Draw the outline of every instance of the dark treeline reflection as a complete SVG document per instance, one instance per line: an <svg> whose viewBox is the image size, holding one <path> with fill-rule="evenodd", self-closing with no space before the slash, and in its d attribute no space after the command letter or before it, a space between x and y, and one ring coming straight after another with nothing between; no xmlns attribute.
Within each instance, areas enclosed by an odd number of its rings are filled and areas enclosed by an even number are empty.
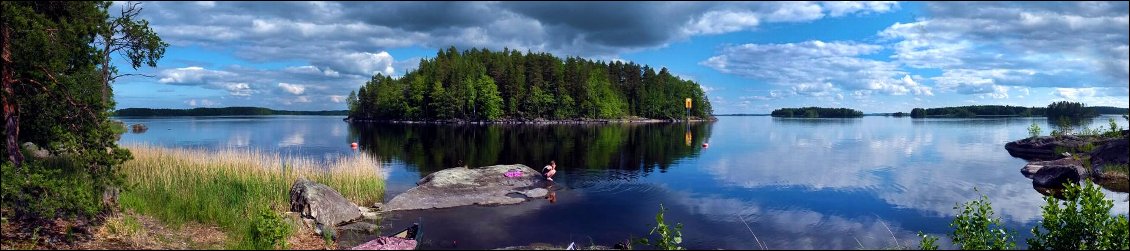
<svg viewBox="0 0 1130 251"><path fill-rule="evenodd" d="M709 142L711 122L687 123L612 124L604 125L462 125L355 123L350 126L350 139L356 139L362 150L387 160L400 160L423 176L436 171L465 164L472 167L506 164L524 164L538 170L551 160L555 160L562 172L586 169L612 169L653 171L657 167L663 173L676 160L699 154L704 142Z"/></svg>

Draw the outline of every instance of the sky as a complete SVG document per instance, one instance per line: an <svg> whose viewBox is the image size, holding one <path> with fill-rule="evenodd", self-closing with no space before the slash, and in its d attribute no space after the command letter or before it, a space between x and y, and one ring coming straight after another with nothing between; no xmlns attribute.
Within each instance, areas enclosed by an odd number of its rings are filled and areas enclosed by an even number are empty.
<svg viewBox="0 0 1130 251"><path fill-rule="evenodd" d="M1043 106L1062 99L1094 106L1130 107L1130 52L1128 39L1130 10L1125 2L209 2L142 2L141 16L169 46L157 67L131 68L121 60L115 60L122 73L143 73L154 77L122 77L113 86L118 108L174 108L256 106L282 110L345 110L345 97L375 74L398 76L415 69L420 59L434 57L438 50L450 47L549 52L559 57L574 56L603 61L624 60L666 69L675 75L698 82L706 92L716 114L748 113L763 114L778 108L815 106L852 108L868 113L909 112L912 108L975 105ZM109 13L118 13L123 3L115 2Z"/></svg>

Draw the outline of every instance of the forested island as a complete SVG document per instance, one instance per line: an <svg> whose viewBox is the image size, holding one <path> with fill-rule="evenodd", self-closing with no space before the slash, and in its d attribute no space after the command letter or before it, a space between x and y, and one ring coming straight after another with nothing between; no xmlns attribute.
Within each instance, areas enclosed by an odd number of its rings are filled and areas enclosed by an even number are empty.
<svg viewBox="0 0 1130 251"><path fill-rule="evenodd" d="M806 118L853 118L862 117L864 114L860 111L847 108L833 108L811 107L806 107L802 108L782 108L772 111L770 115L773 117L784 117L789 118L793 117Z"/></svg>
<svg viewBox="0 0 1130 251"><path fill-rule="evenodd" d="M964 118L979 117L992 117L1009 116L1030 117L1035 116L1040 117L1057 118L1061 117L1074 118L1088 118L1097 116L1101 114L1126 114L1130 109L1124 108L1100 106L1094 107L1089 107L1082 103L1065 101L1050 103L1047 107L1028 107L993 105L983 105L952 107L930 108L914 108L909 115L913 118L940 117Z"/></svg>
<svg viewBox="0 0 1130 251"><path fill-rule="evenodd" d="M260 107L225 107L221 108L203 108L181 109L162 109L140 108L128 108L117 110L113 116L231 116L254 115L334 115L339 116L344 115L348 115L348 111L344 110L328 111L296 111L276 110Z"/></svg>
<svg viewBox="0 0 1130 251"><path fill-rule="evenodd" d="M399 78L377 74L357 91L349 94L349 121L505 121L649 118L671 120L694 119L712 119L712 106L698 83L676 77L665 68L658 71L648 66L619 61L605 62L573 57L563 59L547 53L522 52L506 49L494 52L475 48L460 52L452 47L437 52L436 58L420 60L419 67ZM689 97L691 108L687 111L685 101Z"/></svg>

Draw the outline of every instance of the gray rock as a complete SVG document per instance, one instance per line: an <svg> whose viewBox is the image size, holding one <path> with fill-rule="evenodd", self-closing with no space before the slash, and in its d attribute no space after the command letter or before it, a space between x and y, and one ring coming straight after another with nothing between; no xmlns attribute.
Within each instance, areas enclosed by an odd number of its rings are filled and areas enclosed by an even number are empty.
<svg viewBox="0 0 1130 251"><path fill-rule="evenodd" d="M355 204L347 200L339 193L328 186L311 181L304 178L299 178L294 184L290 190L290 211L301 213L303 217L312 218L319 224L330 226L336 226L341 223L351 221L361 217L360 212Z"/></svg>
<svg viewBox="0 0 1130 251"><path fill-rule="evenodd" d="M50 157L50 153L48 150L39 148L38 146L31 142L26 142L21 145L24 149L25 149L31 153L32 157L39 159Z"/></svg>
<svg viewBox="0 0 1130 251"><path fill-rule="evenodd" d="M1085 140L1075 136L1069 135L1057 138L1050 136L1044 136L1019 140L1007 143L1005 148L1011 156L1028 160L1053 160L1062 158L1062 153L1056 152L1056 148L1077 148L1087 143Z"/></svg>
<svg viewBox="0 0 1130 251"><path fill-rule="evenodd" d="M1104 167L1108 165L1125 165L1130 163L1130 141L1126 138L1120 138L1106 141L1101 144L1097 144L1095 149L1090 154L1091 166L1096 173L1101 173Z"/></svg>
<svg viewBox="0 0 1130 251"><path fill-rule="evenodd" d="M492 205L515 204L527 201L531 197L525 194L537 195L538 191L532 191L546 186L544 176L536 170L521 164L513 165L499 165L476 168L457 167L443 170L430 174L419 181L417 186L391 199L381 210L386 211L445 208L469 205ZM503 175L510 170L519 170L524 174L520 177L507 177Z"/></svg>
<svg viewBox="0 0 1130 251"><path fill-rule="evenodd" d="M1051 161L1038 161L1027 164L1021 171L1025 176L1033 180L1033 185L1038 187L1053 188L1062 188L1064 182L1070 182L1077 183L1083 178L1087 177L1091 174L1087 169L1083 167L1082 162L1076 160L1072 157L1069 157Z"/></svg>
<svg viewBox="0 0 1130 251"><path fill-rule="evenodd" d="M533 189L527 190L520 193L530 198L541 198L547 196L548 192L548 190L544 188L535 188Z"/></svg>
<svg viewBox="0 0 1130 251"><path fill-rule="evenodd" d="M378 226L374 224L366 222L354 222L336 228L338 245L341 246L348 247L355 246L371 239L373 236L378 234Z"/></svg>

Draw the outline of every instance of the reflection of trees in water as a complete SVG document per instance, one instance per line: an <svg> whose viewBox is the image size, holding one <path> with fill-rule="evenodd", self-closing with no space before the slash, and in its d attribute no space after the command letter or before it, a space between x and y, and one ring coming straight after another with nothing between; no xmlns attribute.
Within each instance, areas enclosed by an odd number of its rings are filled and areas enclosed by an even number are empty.
<svg viewBox="0 0 1130 251"><path fill-rule="evenodd" d="M538 169L554 159L562 170L593 169L614 169L651 171L655 168L665 171L675 160L697 154L703 142L710 137L711 123L665 123L586 125L445 125L423 124L371 124L359 123L350 125L350 139L356 139L363 149L384 159L399 159L424 175L462 163L472 167L502 164L523 164ZM688 145L686 132L692 135Z"/></svg>

